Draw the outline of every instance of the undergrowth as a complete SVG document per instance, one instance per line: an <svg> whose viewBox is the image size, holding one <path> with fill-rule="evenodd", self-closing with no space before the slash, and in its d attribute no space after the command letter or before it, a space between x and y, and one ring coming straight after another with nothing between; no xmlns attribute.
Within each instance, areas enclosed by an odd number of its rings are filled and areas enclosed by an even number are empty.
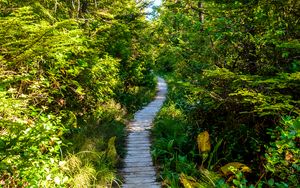
<svg viewBox="0 0 300 188"><path fill-rule="evenodd" d="M170 74L167 74L166 78L168 82L168 96L164 105L155 120L154 126L152 134L153 138L152 155L154 160L160 171L160 177L165 187L254 187L294 187L298 185L299 169L299 137L300 135L299 118L284 117L279 123L269 127L267 132L263 134L250 129L243 125L237 128L220 127L217 122L226 120L219 120L213 116L195 116L194 112L197 108L193 105L200 105L193 98L193 92L190 83L182 81ZM205 125L206 119L216 124ZM202 140L206 140L204 146Z"/></svg>

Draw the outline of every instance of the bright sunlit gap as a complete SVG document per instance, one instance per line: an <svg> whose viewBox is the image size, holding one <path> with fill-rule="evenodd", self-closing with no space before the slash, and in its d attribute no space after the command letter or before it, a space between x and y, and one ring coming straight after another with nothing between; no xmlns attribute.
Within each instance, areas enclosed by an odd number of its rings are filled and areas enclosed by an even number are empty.
<svg viewBox="0 0 300 188"><path fill-rule="evenodd" d="M152 5L148 8L146 10L147 13L152 13L153 11L153 7L160 6L162 4L162 0L154 0L153 3L153 5ZM153 16L154 15L148 15L147 18L148 19L150 20Z"/></svg>

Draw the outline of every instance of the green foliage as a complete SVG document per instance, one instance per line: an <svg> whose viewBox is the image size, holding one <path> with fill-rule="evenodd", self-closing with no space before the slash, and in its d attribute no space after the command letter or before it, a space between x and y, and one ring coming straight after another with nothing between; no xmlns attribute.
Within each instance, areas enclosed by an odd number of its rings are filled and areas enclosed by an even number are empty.
<svg viewBox="0 0 300 188"><path fill-rule="evenodd" d="M124 153L125 121L126 115L133 112L151 99L155 92L155 81L153 73L151 73L152 61L147 59L149 55L147 41L145 34L148 26L142 11L143 4L131 0L125 1L64 1L60 0L42 1L33 1L0 1L0 149L0 179L1 185L11 187L21 186L36 187L61 187L76 186L81 187L96 186L111 186L116 180L116 168L120 158ZM115 142L110 140L115 137Z"/></svg>
<svg viewBox="0 0 300 188"><path fill-rule="evenodd" d="M0 111L1 117L0 121L1 129L1 133L0 143L1 150L0 154L1 158L0 167L1 174L0 178L8 185L21 186L31 185L42 186L53 186L57 183L51 178L54 174L56 178L60 178L66 181L66 177L59 172L57 164L62 156L60 154L60 149L63 144L62 134L67 130L63 126L60 118L48 113L42 111L30 110L26 101L24 101L25 96L17 99L7 97L5 92L1 92L1 106Z"/></svg>
<svg viewBox="0 0 300 188"><path fill-rule="evenodd" d="M173 187L179 187L179 176L181 172L188 174L193 174L197 173L196 164L190 162L190 157L194 153L186 154L189 152L191 144L189 144L191 140L186 132L185 125L185 119L183 115L181 110L177 108L175 104L168 100L163 107L157 117L155 121L155 125L153 131L153 136L156 138L153 144L153 148L151 152L155 162L162 165L162 170L161 174L164 179L163 184ZM173 91L172 90L172 85L169 85L169 90Z"/></svg>
<svg viewBox="0 0 300 188"><path fill-rule="evenodd" d="M202 187L212 186L219 176L213 172L200 167L202 161L196 144L197 142L197 133L193 132L190 125L188 124L187 117L184 110L187 105L183 99L184 94L188 93L186 84L174 82L171 77L168 77L168 99L159 113L155 121L155 125L153 129L153 134L154 140L151 152L155 162L161 167L161 175L163 179L163 184L172 187L180 187L182 184L191 185ZM214 143L212 151L209 155L206 165L210 167L209 169L213 169L213 166L218 163L218 157L217 152L221 142L217 143ZM200 128L198 134L201 130Z"/></svg>
<svg viewBox="0 0 300 188"><path fill-rule="evenodd" d="M299 185L300 167L299 169L300 161L299 139L300 137L300 118L295 119L295 120L290 117L285 117L282 121L282 126L277 126L275 130L270 130L268 134L271 136L272 140L266 147L266 155L265 153L266 161L266 169L271 175L272 179L269 180L269 185L272 186L276 185L278 188L280 183L284 183L291 187ZM273 183L270 182L273 181Z"/></svg>
<svg viewBox="0 0 300 188"><path fill-rule="evenodd" d="M162 111L173 111L170 104L174 104L175 108L180 111L181 117L173 121L183 126L180 133L187 136L181 156L188 156L186 163L201 165L200 156L188 154L195 152L196 145L195 140L197 134L207 130L213 139L211 144L223 152L216 151L212 160L206 160L203 166L211 170L218 171L220 166L233 161L245 164L253 170L251 174L236 174L233 181L228 186L228 177L224 177L227 181L220 181L220 187L246 187L255 185L257 187L268 186L264 179L274 179L269 184L270 188L275 185L285 187L289 184L296 185L286 178L289 174L293 180L293 170L288 166L278 168L274 166L278 174L269 172L265 156L268 152L264 146L273 143L274 153L278 148L267 132L280 132L277 128L279 119L287 114L292 117L299 117L299 101L300 92L299 71L299 28L297 11L300 5L297 0L285 1L281 0L268 2L262 0L252 1L224 1L220 0L198 1L164 1L158 11L160 15L153 23L156 49L154 47L157 71L171 75L169 82L171 82L168 96L170 100ZM163 178L170 181L173 185L180 176L180 172L167 162L154 155L161 162ZM170 126L176 123L168 123L170 116L164 115L157 120L157 128L163 133L165 128L159 128L161 121ZM199 176L191 172L187 173L182 169L186 179L199 183ZM166 152L169 156L173 156L179 149ZM155 133L157 142L161 140L162 135ZM269 158L279 159L278 154L271 154ZM161 145L156 145L154 141L154 152L158 148L162 149ZM164 146L173 139L165 139ZM289 149L294 149L298 147L292 144ZM278 176L282 173L285 179ZM176 139L171 142L176 144ZM163 151L160 156L164 156ZM286 140L281 143L289 142Z"/></svg>

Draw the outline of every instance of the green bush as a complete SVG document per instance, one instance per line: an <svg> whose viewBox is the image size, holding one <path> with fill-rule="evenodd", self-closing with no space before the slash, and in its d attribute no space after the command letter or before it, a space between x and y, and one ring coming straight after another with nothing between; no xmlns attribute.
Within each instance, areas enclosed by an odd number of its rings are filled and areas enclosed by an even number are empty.
<svg viewBox="0 0 300 188"><path fill-rule="evenodd" d="M269 130L268 134L270 135L272 140L266 147L266 155L265 153L266 161L266 170L271 178L268 182L269 186L281 187L281 185L286 185L286 187L293 187L299 185L300 169L300 151L299 147L300 129L300 118L294 119L287 116L282 119L282 124L274 129Z"/></svg>
<svg viewBox="0 0 300 188"><path fill-rule="evenodd" d="M120 6L123 1L90 2L76 1L0 1L0 119L0 178L1 186L58 187L63 187L79 185L84 186L110 186L117 180L116 169L118 164L119 156L124 156L125 121L126 115L135 111L152 98L155 92L155 81L154 76L150 71L152 62L145 59L149 55L144 34L148 26L143 15L137 14L140 10L137 3L133 1L126 1L126 6ZM115 141L109 141L116 136ZM77 184L81 179L83 184ZM73 160L75 166L70 165ZM129 19L131 15L136 15Z"/></svg>

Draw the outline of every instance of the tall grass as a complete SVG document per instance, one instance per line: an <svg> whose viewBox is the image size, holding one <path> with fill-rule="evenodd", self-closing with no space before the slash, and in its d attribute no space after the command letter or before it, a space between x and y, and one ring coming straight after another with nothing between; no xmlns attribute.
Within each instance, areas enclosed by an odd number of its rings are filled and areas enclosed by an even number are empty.
<svg viewBox="0 0 300 188"><path fill-rule="evenodd" d="M64 152L68 153L65 157L64 161L61 163L60 167L64 174L69 178L68 182L68 186L73 187L111 187L114 183L119 184L119 179L117 173L117 168L119 161L119 156L124 156L124 145L123 145L126 133L125 130L126 114L123 108L118 104L114 102L110 102L96 111L94 113L95 118L91 118L89 122L85 122L84 126L74 129L68 140L73 144L64 148Z"/></svg>

